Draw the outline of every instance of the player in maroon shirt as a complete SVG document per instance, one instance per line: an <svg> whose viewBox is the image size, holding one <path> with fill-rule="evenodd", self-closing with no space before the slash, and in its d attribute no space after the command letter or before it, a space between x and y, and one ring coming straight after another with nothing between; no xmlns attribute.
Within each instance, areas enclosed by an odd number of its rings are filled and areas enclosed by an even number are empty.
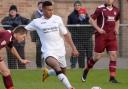
<svg viewBox="0 0 128 89"><path fill-rule="evenodd" d="M86 81L86 78L89 71L100 58L101 60L102 52L103 54L104 50L106 50L109 56L110 60L109 68L110 74L110 79L109 81L113 83L117 83L119 82L115 79L116 73L116 68L117 52L117 37L119 26L119 12L118 8L116 8L113 4L115 0L104 0L106 1L104 5L98 6L95 12L91 15L90 22L96 30L95 39L95 56L93 60L93 58L87 61L87 67L85 67L82 78L82 81Z"/></svg>
<svg viewBox="0 0 128 89"><path fill-rule="evenodd" d="M27 33L26 29L24 27L20 26L21 27L18 27L15 29L13 33L11 31L7 30L0 30L0 50L5 47L7 47L11 50L12 54L14 54L16 56L17 60L19 60L21 63L26 64L30 62L29 60L25 60L21 59L21 58L16 50L13 46L13 41L17 41L20 42L24 40ZM0 55L0 72L3 77L3 81L6 88L7 89L14 89L13 83L12 80L10 71L5 64L4 60Z"/></svg>

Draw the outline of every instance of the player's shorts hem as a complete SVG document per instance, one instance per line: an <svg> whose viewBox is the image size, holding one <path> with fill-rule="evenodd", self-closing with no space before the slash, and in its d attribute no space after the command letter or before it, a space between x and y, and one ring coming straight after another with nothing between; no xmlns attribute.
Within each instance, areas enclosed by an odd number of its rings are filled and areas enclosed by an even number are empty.
<svg viewBox="0 0 128 89"><path fill-rule="evenodd" d="M54 55L48 55L44 57L45 63L46 61L49 57L52 57L56 59L57 61L58 57Z"/></svg>
<svg viewBox="0 0 128 89"><path fill-rule="evenodd" d="M51 57L57 60L54 56L49 56L44 59L45 61L46 62L49 57Z"/></svg>
<svg viewBox="0 0 128 89"><path fill-rule="evenodd" d="M95 51L93 52L99 53L103 53L105 51Z"/></svg>
<svg viewBox="0 0 128 89"><path fill-rule="evenodd" d="M111 51L119 51L117 50L107 50L108 52Z"/></svg>
<svg viewBox="0 0 128 89"><path fill-rule="evenodd" d="M93 52L99 53L103 53L105 51L95 51ZM116 49L112 50L106 50L107 52L112 51L119 51Z"/></svg>
<svg viewBox="0 0 128 89"><path fill-rule="evenodd" d="M47 62L46 62L49 57L53 57L54 59L58 61L61 68L66 68L67 66L65 58L65 56L60 56L52 55L48 55L44 57L45 62L48 66Z"/></svg>

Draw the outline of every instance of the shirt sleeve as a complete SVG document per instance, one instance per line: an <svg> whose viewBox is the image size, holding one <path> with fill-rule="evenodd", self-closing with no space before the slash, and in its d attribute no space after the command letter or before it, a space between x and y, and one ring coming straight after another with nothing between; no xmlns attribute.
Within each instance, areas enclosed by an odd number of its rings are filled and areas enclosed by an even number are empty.
<svg viewBox="0 0 128 89"><path fill-rule="evenodd" d="M102 14L100 8L97 8L93 14L92 13L91 18L95 20Z"/></svg>
<svg viewBox="0 0 128 89"><path fill-rule="evenodd" d="M61 34L65 35L66 34L68 33L67 29L64 24L61 18L60 17L60 22L59 27Z"/></svg>
<svg viewBox="0 0 128 89"><path fill-rule="evenodd" d="M37 27L35 25L35 21L34 20L32 21L27 25L25 27L27 30L32 31L37 30Z"/></svg>

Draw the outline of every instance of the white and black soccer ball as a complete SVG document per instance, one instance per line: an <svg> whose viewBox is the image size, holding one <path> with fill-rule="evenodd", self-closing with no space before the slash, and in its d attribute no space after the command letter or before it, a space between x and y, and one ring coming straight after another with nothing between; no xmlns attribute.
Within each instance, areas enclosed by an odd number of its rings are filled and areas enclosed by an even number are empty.
<svg viewBox="0 0 128 89"><path fill-rule="evenodd" d="M95 86L90 89L102 89L102 88L98 86Z"/></svg>

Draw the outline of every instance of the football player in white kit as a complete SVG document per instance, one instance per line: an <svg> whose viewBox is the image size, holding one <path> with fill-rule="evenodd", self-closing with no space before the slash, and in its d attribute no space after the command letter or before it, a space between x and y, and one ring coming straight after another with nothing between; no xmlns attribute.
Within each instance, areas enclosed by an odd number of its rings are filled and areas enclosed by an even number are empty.
<svg viewBox="0 0 128 89"><path fill-rule="evenodd" d="M68 79L65 74L66 72L66 63L65 56L66 52L65 49L64 40L69 44L72 50L72 55L74 56L78 56L79 54L79 53L76 48L72 40L70 33L69 33L64 25L62 20L60 16L54 15L53 14L53 6L52 2L48 1L44 1L43 4L43 13L44 15L40 18L35 19L29 24L25 27L26 29L31 31L32 30L36 30L39 36L42 45L41 50L43 54L43 56L42 56L45 60L46 64L52 68L49 70L46 68L43 69L43 81L49 76L54 75L52 76L57 76L60 81L64 84L67 89L74 89L72 85L70 83Z"/></svg>

